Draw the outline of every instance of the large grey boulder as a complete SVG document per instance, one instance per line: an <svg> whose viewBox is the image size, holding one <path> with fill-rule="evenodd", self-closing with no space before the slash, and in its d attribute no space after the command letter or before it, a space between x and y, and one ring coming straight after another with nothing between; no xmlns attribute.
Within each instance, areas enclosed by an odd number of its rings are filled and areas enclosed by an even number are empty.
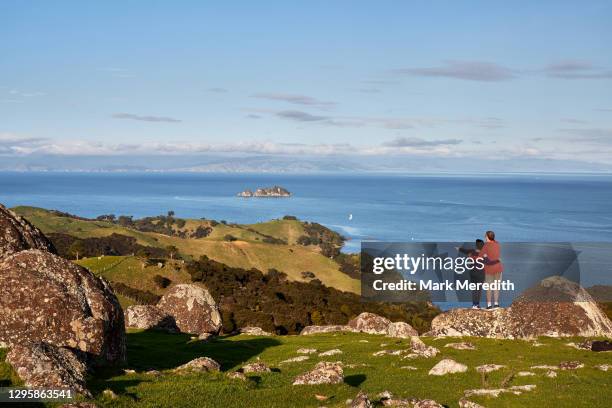
<svg viewBox="0 0 612 408"><path fill-rule="evenodd" d="M86 378L87 368L82 359L69 349L44 343L14 344L6 357L6 361L12 366L27 387L38 388L70 389L87 396L92 396L86 388Z"/></svg>
<svg viewBox="0 0 612 408"><path fill-rule="evenodd" d="M158 329L170 332L174 332L178 331L173 317L163 312L157 307L153 305L132 305L127 308L124 313L125 323L126 328L147 329Z"/></svg>
<svg viewBox="0 0 612 408"><path fill-rule="evenodd" d="M217 334L222 327L222 321L218 305L210 294L206 288L193 284L181 284L171 287L165 295L158 301L157 307L164 313L173 317L177 326L181 332L194 334L198 334L208 333Z"/></svg>
<svg viewBox="0 0 612 408"><path fill-rule="evenodd" d="M598 306L596 302L586 290L576 283L559 276L545 278L537 285L526 291L514 301L510 307L492 310L455 309L442 313L434 318L431 325L432 329L427 335L440 336L469 336L499 338L535 338L539 336L562 337L572 336L591 337L612 337L612 322Z"/></svg>
<svg viewBox="0 0 612 408"><path fill-rule="evenodd" d="M100 364L123 362L126 356L126 340L122 309L108 283L87 270L53 254L38 250L25 250L8 256L0 262L0 308L2 312L0 320L0 340L10 345L30 343L46 343L59 347L67 347L83 352L93 363Z"/></svg>
<svg viewBox="0 0 612 408"><path fill-rule="evenodd" d="M297 376L294 380L293 385L307 385L330 384L338 384L342 383L344 379L343 374L342 362L319 362L314 369L301 375Z"/></svg>
<svg viewBox="0 0 612 408"><path fill-rule="evenodd" d="M56 252L50 241L46 238L42 232L27 221L2 205L0 203L0 259L20 251L30 249L38 249L50 252Z"/></svg>
<svg viewBox="0 0 612 408"><path fill-rule="evenodd" d="M373 313L363 312L356 317L352 319L348 322L348 326L355 331L372 334L387 334L389 326L392 322L390 320L381 316L377 315Z"/></svg>

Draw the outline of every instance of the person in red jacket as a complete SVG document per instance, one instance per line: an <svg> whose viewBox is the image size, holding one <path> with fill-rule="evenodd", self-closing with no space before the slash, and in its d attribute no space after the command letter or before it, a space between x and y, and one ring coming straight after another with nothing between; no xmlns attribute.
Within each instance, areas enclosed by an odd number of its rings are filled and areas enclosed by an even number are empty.
<svg viewBox="0 0 612 408"><path fill-rule="evenodd" d="M495 233L492 231L487 231L485 235L485 243L479 254L480 257L484 258L484 262L485 282L490 284L494 282L500 282L501 280L503 269L503 265L501 262L501 250L499 242L495 240ZM494 290L488 289L486 294L488 310L499 307L499 289ZM493 304L492 306L491 299L493 297Z"/></svg>

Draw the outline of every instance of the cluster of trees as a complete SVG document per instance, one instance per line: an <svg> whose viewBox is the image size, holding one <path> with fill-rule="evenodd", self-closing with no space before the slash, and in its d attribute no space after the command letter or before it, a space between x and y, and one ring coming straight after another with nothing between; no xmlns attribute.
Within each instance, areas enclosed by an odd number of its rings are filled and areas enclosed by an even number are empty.
<svg viewBox="0 0 612 408"><path fill-rule="evenodd" d="M303 225L306 234L301 236L297 239L297 243L304 246L313 245L319 246L323 255L331 258L335 258L340 254L340 250L344 243L345 239L342 235L318 223L305 222Z"/></svg>
<svg viewBox="0 0 612 408"><path fill-rule="evenodd" d="M368 311L387 317L394 321L407 321L420 331L428 331L431 320L439 311L424 302L400 304L376 303L362 303L358 295L325 286L317 279L306 282L289 281L284 273L270 269L267 274L255 269L248 270L230 267L203 256L199 260L190 262L185 266L193 281L204 283L215 299L219 302L222 314L224 332L232 332L244 326L255 326L280 334L297 334L307 325L344 324L361 312Z"/></svg>
<svg viewBox="0 0 612 408"><path fill-rule="evenodd" d="M110 255L123 256L135 254L144 254L159 258L166 258L168 255L168 251L162 248L140 245L134 237L127 236L115 233L108 236L102 237L79 238L71 235L60 233L51 233L46 235L52 242L60 256L69 259L106 255Z"/></svg>
<svg viewBox="0 0 612 408"><path fill-rule="evenodd" d="M209 221L210 226L199 225L195 230L190 232L182 229L186 224L186 219L176 218L174 211L168 211L167 215L161 215L153 217L147 217L139 219L134 219L133 216L108 214L98 216L95 220L100 221L110 222L124 227L128 227L143 232L153 232L171 236L175 236L183 238L203 238L208 236L212 231L214 226L219 224L215 221Z"/></svg>

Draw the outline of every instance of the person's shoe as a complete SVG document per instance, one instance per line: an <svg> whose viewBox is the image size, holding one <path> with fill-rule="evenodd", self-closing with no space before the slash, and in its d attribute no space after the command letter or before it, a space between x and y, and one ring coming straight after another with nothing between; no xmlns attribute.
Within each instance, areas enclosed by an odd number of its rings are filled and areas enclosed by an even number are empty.
<svg viewBox="0 0 612 408"><path fill-rule="evenodd" d="M496 304L492 307L495 309L500 308L499 304Z"/></svg>
<svg viewBox="0 0 612 408"><path fill-rule="evenodd" d="M493 307L489 305L486 307L486 310L493 310Z"/></svg>
<svg viewBox="0 0 612 408"><path fill-rule="evenodd" d="M472 309L480 309L480 306L478 305L474 305L473 304Z"/></svg>

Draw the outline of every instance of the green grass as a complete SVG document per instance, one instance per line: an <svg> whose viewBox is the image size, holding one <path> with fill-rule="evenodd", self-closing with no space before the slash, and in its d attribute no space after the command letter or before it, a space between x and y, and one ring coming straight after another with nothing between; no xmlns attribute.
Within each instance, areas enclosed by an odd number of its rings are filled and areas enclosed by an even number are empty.
<svg viewBox="0 0 612 408"><path fill-rule="evenodd" d="M488 362L508 366L487 376L488 387L498 387L510 373L525 370L536 364L556 364L568 360L580 360L586 367L575 371L559 371L556 378L546 378L541 370L532 370L538 375L533 377L515 377L508 385L536 384L537 389L520 395L503 395L498 398L474 397L469 399L488 407L598 407L609 406L607 392L612 384L612 373L595 369L594 365L610 363L610 354L578 350L564 344L578 339L539 339L545 346L535 347L522 340L468 339L479 348L475 351L462 351L442 347L458 339L423 339L426 343L440 348L441 354L432 359L402 360L400 356L371 356L377 350L407 348L408 341L369 335L348 333L307 336L257 337L242 336L220 337L209 343L191 341L188 335L135 331L128 334L128 367L137 370L139 374L127 375L117 372L99 372L88 384L95 395L95 402L102 407L261 407L345 407L345 401L355 396L361 388L375 400L378 393L388 390L398 397L431 398L446 406L455 407L466 389L481 388L481 379L474 367ZM294 377L310 369L320 360L338 361L359 366L345 369L345 382L339 385L291 386ZM199 356L208 356L221 363L223 373L175 375L168 370ZM258 359L274 369L272 373L252 374L248 383L225 378L225 372L232 371ZM443 358L452 358L469 366L468 372L437 377L427 375L428 370ZM295 351L301 347L317 348L320 352L339 347L344 354L320 358L312 355L308 361L280 365L281 361L298 355ZM120 397L112 401L101 396L101 391L110 388ZM164 374L158 378L140 373L150 369L162 370ZM321 394L331 398L323 403L316 400L313 394ZM6 370L0 362L0 381L6 381ZM405 364L417 367L416 371L401 369Z"/></svg>

